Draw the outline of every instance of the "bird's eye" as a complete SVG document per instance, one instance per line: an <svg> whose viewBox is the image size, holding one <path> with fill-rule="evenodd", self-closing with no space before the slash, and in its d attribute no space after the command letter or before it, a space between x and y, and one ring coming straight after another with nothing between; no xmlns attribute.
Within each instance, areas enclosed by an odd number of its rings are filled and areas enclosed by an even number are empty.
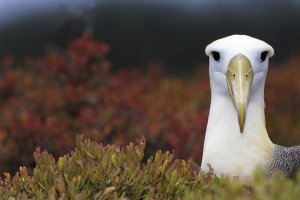
<svg viewBox="0 0 300 200"><path fill-rule="evenodd" d="M265 61L268 54L268 51L263 51L265 52L262 52L260 57L260 61L263 62Z"/></svg>
<svg viewBox="0 0 300 200"><path fill-rule="evenodd" d="M212 55L215 61L219 62L220 60L220 53L215 51L212 51Z"/></svg>

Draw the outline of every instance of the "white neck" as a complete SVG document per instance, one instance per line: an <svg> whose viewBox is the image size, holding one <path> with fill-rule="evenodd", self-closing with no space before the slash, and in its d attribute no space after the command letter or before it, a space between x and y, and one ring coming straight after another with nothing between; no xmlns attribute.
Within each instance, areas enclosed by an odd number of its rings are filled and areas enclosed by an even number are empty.
<svg viewBox="0 0 300 200"><path fill-rule="evenodd" d="M274 146L268 136L265 125L264 100L264 83L258 87L254 86L247 108L245 125L243 133L240 133L236 109L229 93L230 92L220 92L215 88L213 83L211 83L212 92L210 110L204 145L203 156L201 168L206 171L208 170L207 162L211 165L217 175L225 174L231 176L241 175L244 176L249 176L256 168L258 166L265 164L265 160L269 158L269 154Z"/></svg>

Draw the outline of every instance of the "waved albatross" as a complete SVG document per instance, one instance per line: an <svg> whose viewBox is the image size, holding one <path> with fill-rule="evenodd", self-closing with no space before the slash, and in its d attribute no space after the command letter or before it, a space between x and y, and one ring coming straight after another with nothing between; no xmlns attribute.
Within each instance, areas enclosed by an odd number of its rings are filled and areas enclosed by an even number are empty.
<svg viewBox="0 0 300 200"><path fill-rule="evenodd" d="M215 41L208 45L205 50L206 53L209 57L209 71L211 90L211 100L209 116L204 145L201 169L205 171L209 170L209 165L213 168L214 172L217 176L223 175L234 176L238 176L242 178L249 178L258 167L265 170L266 174L270 175L276 171L280 171L289 176L293 176L300 165L300 146L290 147L284 147L279 145L273 144L269 137L265 126L264 97L264 89L268 68L268 59L273 56L274 52L273 48L268 44L258 39L244 35L233 35Z"/></svg>

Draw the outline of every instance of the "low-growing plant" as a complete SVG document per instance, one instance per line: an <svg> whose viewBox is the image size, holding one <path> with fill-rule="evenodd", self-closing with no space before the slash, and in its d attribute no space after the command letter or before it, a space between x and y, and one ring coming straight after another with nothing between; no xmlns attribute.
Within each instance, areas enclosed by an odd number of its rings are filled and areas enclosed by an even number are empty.
<svg viewBox="0 0 300 200"><path fill-rule="evenodd" d="M300 194L300 173L294 181L281 176L277 176L267 180L262 173L258 173L254 178L252 182L246 184L238 179L233 179L226 177L217 178L212 172L198 174L198 170L195 170L191 161L179 160L174 160L174 156L168 152L157 151L153 156L143 162L144 152L146 143L145 139L140 139L136 145L132 143L124 147L113 145L106 146L78 136L76 142L76 148L71 153L61 157L57 160L50 154L38 148L34 154L36 165L32 174L27 171L26 167L20 167L19 172L13 177L8 173L4 173L5 178L0 181L0 193L1 199L72 199L82 200L87 199L131 199L133 200L142 199L215 199L297 199Z"/></svg>

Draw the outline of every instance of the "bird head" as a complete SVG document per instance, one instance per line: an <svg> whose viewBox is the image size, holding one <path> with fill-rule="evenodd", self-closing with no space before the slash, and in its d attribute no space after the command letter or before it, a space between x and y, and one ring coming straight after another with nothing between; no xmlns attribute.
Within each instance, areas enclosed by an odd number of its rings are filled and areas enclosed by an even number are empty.
<svg viewBox="0 0 300 200"><path fill-rule="evenodd" d="M222 95L230 96L237 112L238 120L241 134L243 133L246 117L247 105L253 95L259 90L263 92L265 80L268 69L268 59L274 55L274 51L272 47L266 43L258 39L244 35L233 35L215 41L208 45L205 50L206 53L209 57L209 69L212 92Z"/></svg>

